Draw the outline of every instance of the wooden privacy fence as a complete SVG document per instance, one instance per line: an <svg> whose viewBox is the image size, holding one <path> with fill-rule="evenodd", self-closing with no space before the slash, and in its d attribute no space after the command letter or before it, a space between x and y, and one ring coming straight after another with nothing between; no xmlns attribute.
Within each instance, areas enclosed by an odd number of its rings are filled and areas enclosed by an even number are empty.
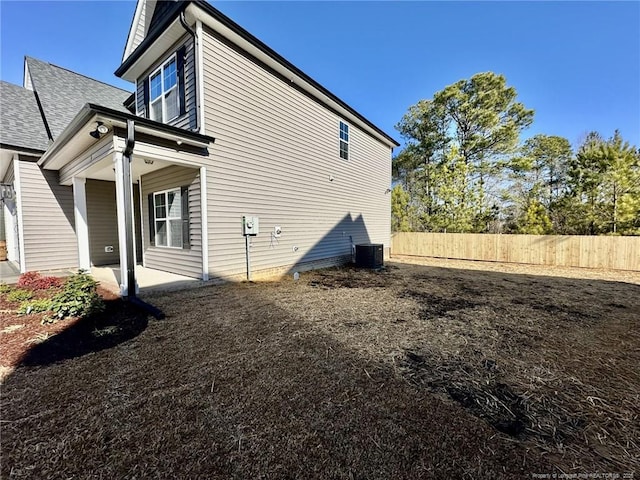
<svg viewBox="0 0 640 480"><path fill-rule="evenodd" d="M409 233L403 232L392 235L391 254L459 259L547 265L640 271L640 237L587 236L519 235L440 233Z"/></svg>

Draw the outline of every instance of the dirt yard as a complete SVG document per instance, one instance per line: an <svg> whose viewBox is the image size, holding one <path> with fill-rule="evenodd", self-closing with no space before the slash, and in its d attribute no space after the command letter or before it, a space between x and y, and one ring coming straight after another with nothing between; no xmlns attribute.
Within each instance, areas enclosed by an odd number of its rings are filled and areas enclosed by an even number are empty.
<svg viewBox="0 0 640 480"><path fill-rule="evenodd" d="M71 329L33 346L2 386L2 478L470 478L534 478L553 473L582 474L609 473L632 479L640 470L640 275L574 270L569 271L478 263L429 261L427 265L391 264L381 273L344 268L302 274L300 280L210 287L146 297L168 315L163 321L141 319L96 327L96 321L74 323Z"/></svg>

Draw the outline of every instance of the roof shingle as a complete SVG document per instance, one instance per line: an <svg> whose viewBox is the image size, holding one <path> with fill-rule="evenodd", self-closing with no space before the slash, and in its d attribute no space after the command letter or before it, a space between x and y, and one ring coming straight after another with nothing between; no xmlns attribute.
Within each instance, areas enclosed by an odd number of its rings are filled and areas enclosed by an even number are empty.
<svg viewBox="0 0 640 480"><path fill-rule="evenodd" d="M48 146L48 137L42 117L39 110L34 92L25 88L0 80L0 144L11 146L45 151Z"/></svg>
<svg viewBox="0 0 640 480"><path fill-rule="evenodd" d="M27 65L33 87L38 94L46 120L54 140L62 132L78 113L85 104L90 103L98 104L112 109L129 113L123 104L132 93L90 78L63 68L26 56Z"/></svg>

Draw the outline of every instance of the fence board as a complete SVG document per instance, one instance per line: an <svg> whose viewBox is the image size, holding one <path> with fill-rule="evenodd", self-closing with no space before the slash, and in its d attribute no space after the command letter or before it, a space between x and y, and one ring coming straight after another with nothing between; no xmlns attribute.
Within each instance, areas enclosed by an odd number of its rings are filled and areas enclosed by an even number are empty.
<svg viewBox="0 0 640 480"><path fill-rule="evenodd" d="M640 237L588 236L499 235L489 234L427 233L413 233L403 232L392 235L391 254L445 258L531 264L640 271Z"/></svg>

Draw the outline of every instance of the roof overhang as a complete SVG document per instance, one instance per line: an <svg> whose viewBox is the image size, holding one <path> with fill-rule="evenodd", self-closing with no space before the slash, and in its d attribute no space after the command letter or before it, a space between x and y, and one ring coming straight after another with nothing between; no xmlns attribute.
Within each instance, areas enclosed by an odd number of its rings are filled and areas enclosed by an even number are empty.
<svg viewBox="0 0 640 480"><path fill-rule="evenodd" d="M167 49L183 36L186 32L180 21L180 14L185 11L189 3L188 1L175 2L175 3L158 24L150 31L145 33L145 37L139 45L129 51L125 51L126 55L120 66L115 72L116 75L128 81L135 82L139 74L151 65L151 63L157 61L159 56L165 53ZM138 9L145 8L145 0L138 0L138 3L135 15L139 15ZM148 13L152 15L155 5L154 4Z"/></svg>
<svg viewBox="0 0 640 480"><path fill-rule="evenodd" d="M162 55L187 32L180 22L180 15L184 10L186 22L191 26L200 21L241 49L296 85L328 108L336 112L349 122L354 124L391 148L399 146L397 141L380 129L343 101L276 52L204 0L193 0L189 2L179 2L176 7L157 28L152 31L114 73L121 78L134 82Z"/></svg>
<svg viewBox="0 0 640 480"><path fill-rule="evenodd" d="M33 157L40 157L45 151L40 150L9 145L0 143L0 182L5 177L7 170L11 163L15 155L23 155Z"/></svg>
<svg viewBox="0 0 640 480"><path fill-rule="evenodd" d="M9 149L5 149L4 147L0 146L0 183L4 178L9 166L10 166L15 152Z"/></svg>
<svg viewBox="0 0 640 480"><path fill-rule="evenodd" d="M144 28L144 25L141 25L144 12L148 7L148 3L153 3L155 8L155 0L138 0L136 3L136 7L125 46L123 54L122 62L136 49L135 40L136 34L139 29Z"/></svg>
<svg viewBox="0 0 640 480"><path fill-rule="evenodd" d="M115 74L127 81L134 82L149 68L165 54L168 49L184 36L186 32L177 15L172 21L167 23L164 31L162 32L157 28L152 31L125 61L118 69Z"/></svg>
<svg viewBox="0 0 640 480"><path fill-rule="evenodd" d="M83 152L87 150L99 140L89 134L96 129L96 122L101 122L109 129L110 135L117 129L126 130L127 120L133 120L135 124L135 132L148 135L175 143L177 147L188 146L199 148L206 148L216 140L212 137L199 134L123 112L93 104L86 104L67 127L47 150L37 163L43 168L50 170L59 170Z"/></svg>

